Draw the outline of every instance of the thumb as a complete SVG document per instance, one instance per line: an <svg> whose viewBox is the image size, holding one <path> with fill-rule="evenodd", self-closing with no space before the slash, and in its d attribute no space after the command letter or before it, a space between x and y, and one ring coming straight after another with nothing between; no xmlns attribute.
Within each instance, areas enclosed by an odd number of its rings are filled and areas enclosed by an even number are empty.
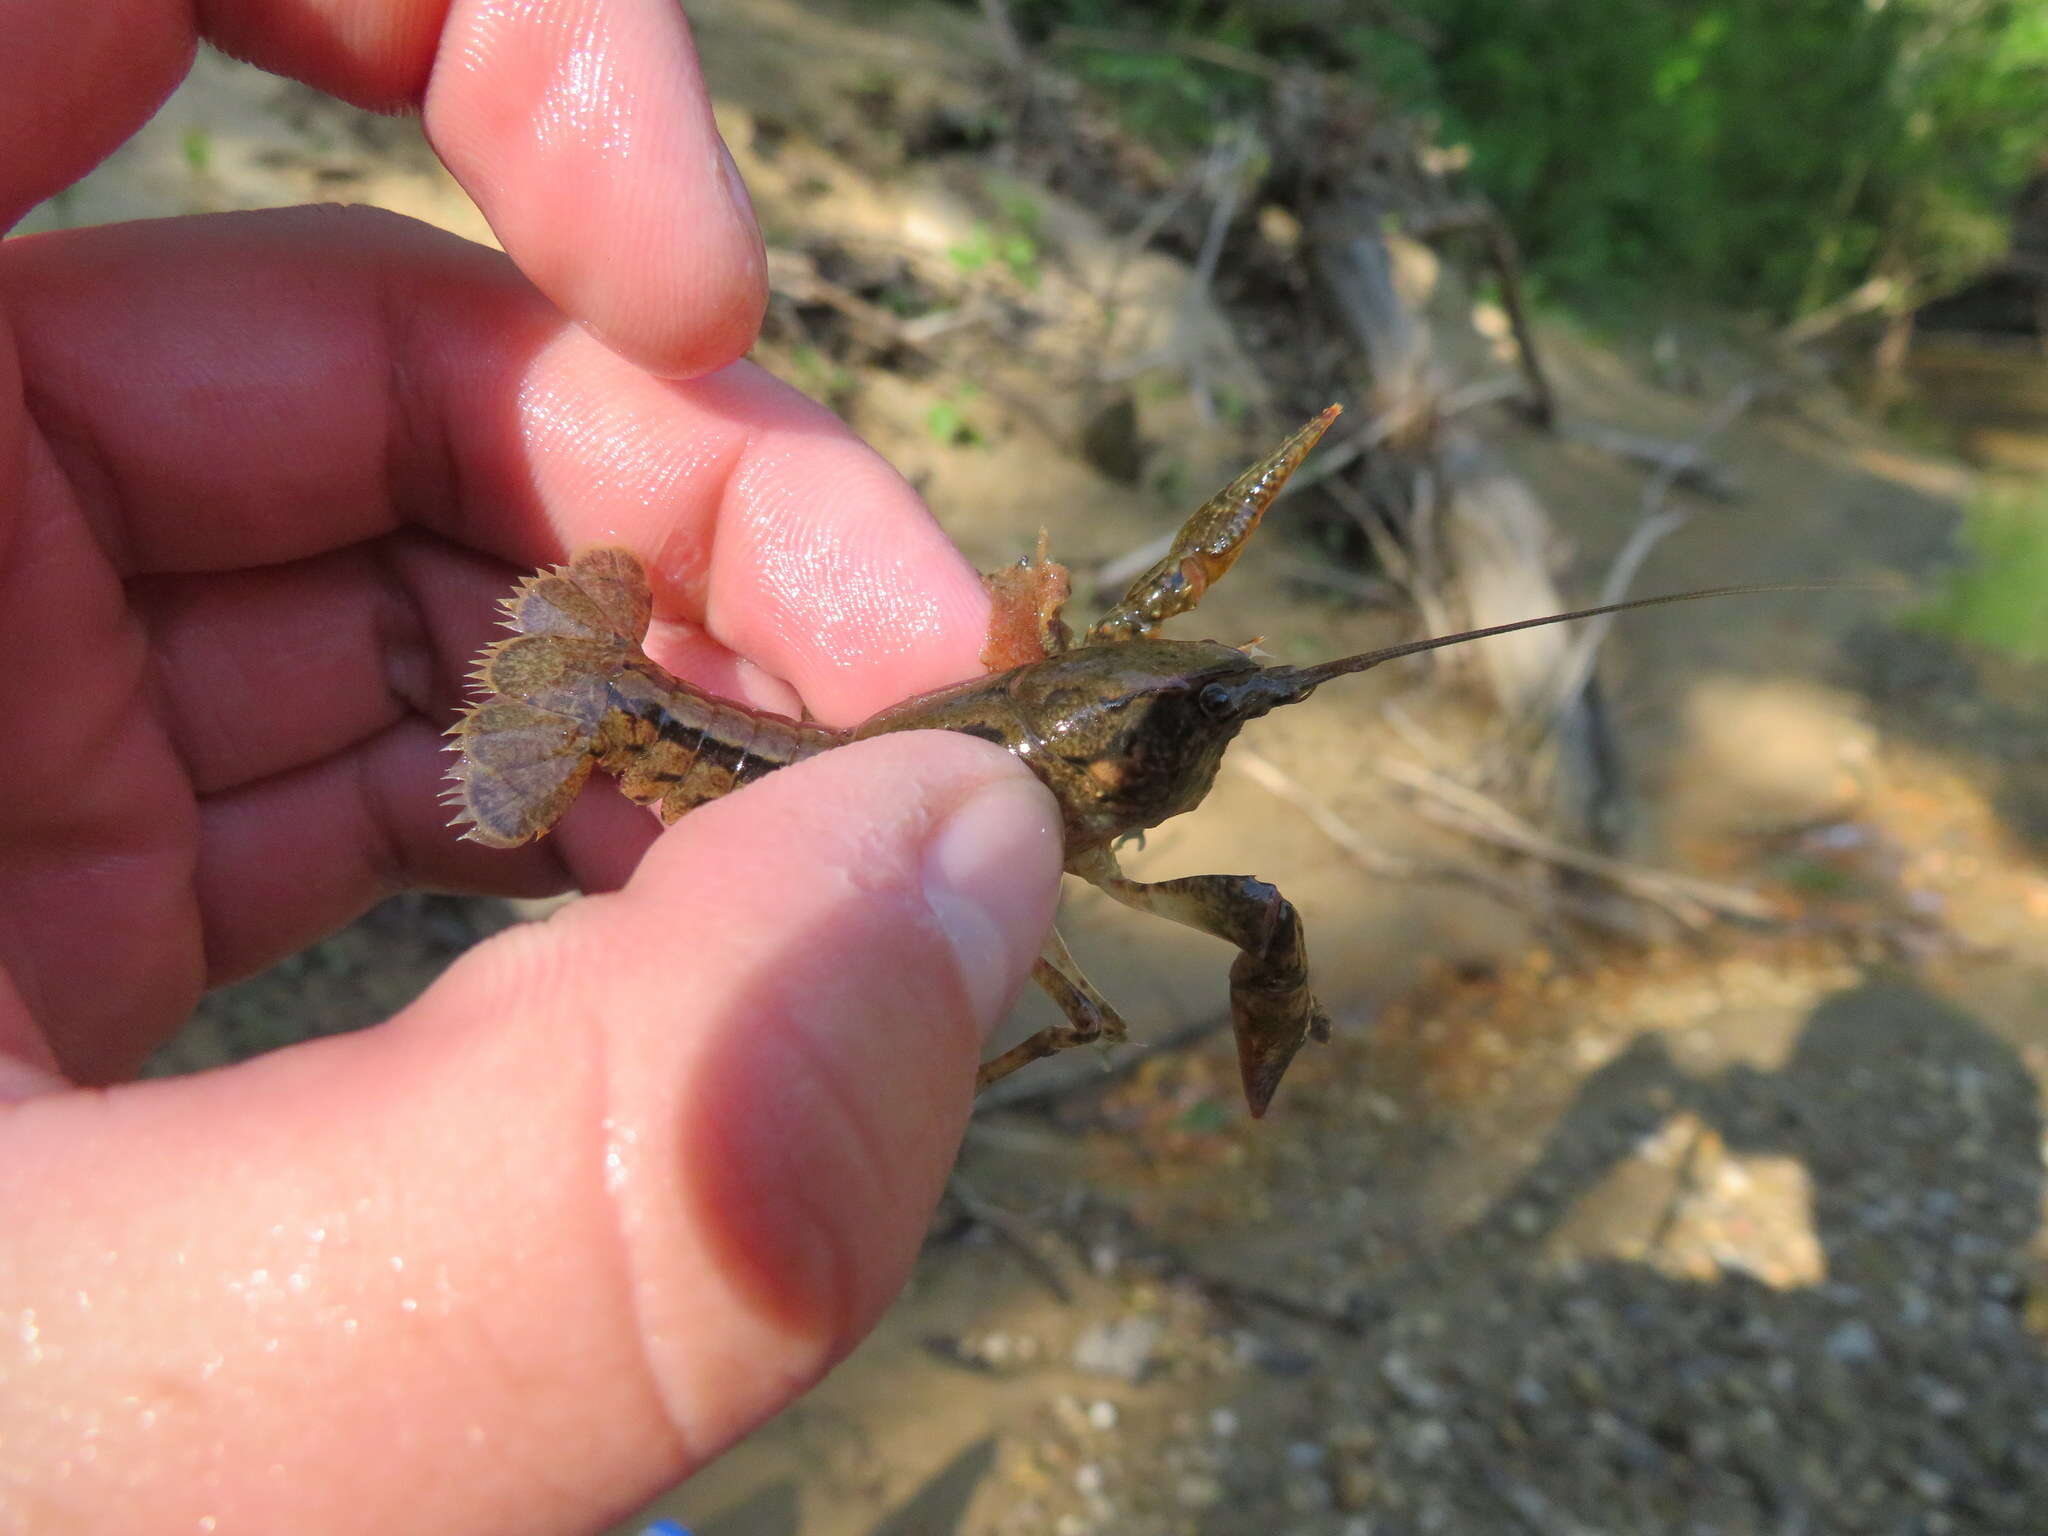
<svg viewBox="0 0 2048 1536"><path fill-rule="evenodd" d="M920 733L860 743L793 767L691 816L657 841L627 887L480 946L389 1025L186 1080L43 1096L0 1114L0 1194L10 1239L0 1250L0 1505L27 1509L29 1528L125 1529L140 1506L165 1528L426 1531L582 1529L696 1467L816 1378L867 1329L905 1276L965 1122L979 1043L1026 973L1052 914L1060 859L1054 802L1006 753L964 737Z"/></svg>

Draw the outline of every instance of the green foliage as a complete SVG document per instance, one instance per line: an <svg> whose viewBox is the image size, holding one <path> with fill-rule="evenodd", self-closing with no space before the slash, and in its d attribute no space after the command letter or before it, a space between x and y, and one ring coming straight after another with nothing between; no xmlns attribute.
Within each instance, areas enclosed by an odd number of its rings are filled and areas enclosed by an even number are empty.
<svg viewBox="0 0 2048 1536"><path fill-rule="evenodd" d="M851 370L809 344L800 344L791 349L786 374L805 394L839 414L845 415L858 392L858 382Z"/></svg>
<svg viewBox="0 0 2048 1536"><path fill-rule="evenodd" d="M1038 234L1043 212L1037 201L1021 189L1006 183L997 183L993 189L1000 216L996 222L982 221L974 225L967 240L948 249L948 257L960 272L971 275L999 262L1017 282L1028 289L1035 289L1040 281L1040 247Z"/></svg>
<svg viewBox="0 0 2048 1536"><path fill-rule="evenodd" d="M1922 292L1941 290L2000 250L2010 197L2048 140L2048 0L1358 0L1009 0L1011 16L1027 40L1097 87L1136 132L1183 151L1210 143L1219 123L1254 116L1270 106L1275 64L1346 76L1405 107L1439 116L1445 140L1472 146L1475 177L1501 204L1551 291L1573 300L1631 298L1646 289L1788 317L1828 302L1879 272Z"/></svg>
<svg viewBox="0 0 2048 1536"><path fill-rule="evenodd" d="M1213 1098L1203 1098L1188 1106L1176 1119L1174 1128L1186 1134L1197 1135L1212 1135L1230 1128L1235 1118L1233 1110L1221 1101Z"/></svg>
<svg viewBox="0 0 2048 1536"><path fill-rule="evenodd" d="M2048 138L2040 108L2048 98L2048 0L1468 0L1420 0L1445 37L1436 82L1454 133L1474 145L1477 174L1502 202L1524 242L1556 283L1581 294L1621 279L1787 315L1826 302L1878 270L1935 287L1996 251L2005 201Z"/></svg>
<svg viewBox="0 0 2048 1536"><path fill-rule="evenodd" d="M1036 241L1030 236L1014 231L1002 234L988 222L977 222L966 241L949 248L947 256L962 273L974 274L999 261L1009 273L1027 288L1035 288L1040 276L1038 268L1039 252Z"/></svg>
<svg viewBox="0 0 2048 1536"><path fill-rule="evenodd" d="M196 175L204 175L210 170L212 162L212 139L206 129L194 126L185 130L180 139L181 154L188 168Z"/></svg>
<svg viewBox="0 0 2048 1536"><path fill-rule="evenodd" d="M926 413L925 424L934 439L944 446L970 448L986 446L987 438L967 415L965 406L978 392L974 386L964 383L933 404Z"/></svg>
<svg viewBox="0 0 2048 1536"><path fill-rule="evenodd" d="M1226 383L1217 383L1213 388L1213 403L1218 419L1232 428L1242 429L1248 425L1251 419L1251 401L1245 394Z"/></svg>
<svg viewBox="0 0 2048 1536"><path fill-rule="evenodd" d="M1972 562L1952 579L1946 592L1916 617L1924 626L1968 642L2006 651L2024 660L2048 661L2048 485L2037 484L1982 492L1969 509L1964 535Z"/></svg>
<svg viewBox="0 0 2048 1536"><path fill-rule="evenodd" d="M1838 865L1807 857L1794 857L1779 861L1774 871L1779 879L1803 895L1826 899L1841 899L1857 894L1863 883L1854 873Z"/></svg>

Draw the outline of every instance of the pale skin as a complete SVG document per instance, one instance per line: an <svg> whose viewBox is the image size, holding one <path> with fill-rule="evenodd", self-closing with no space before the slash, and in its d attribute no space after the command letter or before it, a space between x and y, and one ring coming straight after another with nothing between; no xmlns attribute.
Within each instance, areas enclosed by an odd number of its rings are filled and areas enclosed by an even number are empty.
<svg viewBox="0 0 2048 1536"><path fill-rule="evenodd" d="M1056 808L1023 767L986 742L917 732L829 752L659 830L616 795L589 796L544 843L507 853L457 841L443 824L440 732L511 574L600 541L642 551L654 572L662 662L713 690L839 724L977 670L988 599L903 482L827 415L741 361L765 301L759 237L715 135L687 32L674 0L212 0L0 1L0 218L7 225L115 148L183 74L199 27L233 52L363 104L420 106L436 148L481 204L511 259L388 217L334 208L79 231L0 245L0 1106L0 1531L572 1532L601 1526L782 1407L864 1334L905 1276L966 1117L983 1036L1029 970L1050 921L1060 866ZM532 895L573 885L605 894L476 949L408 1011L379 1027L188 1080L124 1083L209 986L252 972L406 884Z"/></svg>

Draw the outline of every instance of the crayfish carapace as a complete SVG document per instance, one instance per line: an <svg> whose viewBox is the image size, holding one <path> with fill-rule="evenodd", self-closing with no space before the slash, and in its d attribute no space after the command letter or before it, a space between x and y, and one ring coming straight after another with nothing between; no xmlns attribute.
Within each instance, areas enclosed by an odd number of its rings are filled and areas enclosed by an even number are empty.
<svg viewBox="0 0 2048 1536"><path fill-rule="evenodd" d="M1253 1115L1263 1114L1291 1059L1308 1038L1328 1038L1329 1018L1311 991L1298 911L1271 885L1247 876L1201 875L1145 884L1124 877L1112 849L1117 840L1195 807L1210 790L1225 750L1247 721L1309 696L1322 682L1404 656L1483 637L1662 603L1759 589L1726 587L1617 603L1398 645L1305 667L1267 665L1224 643L1156 638L1159 624L1190 609L1228 568L1285 482L1340 412L1333 405L1199 508L1158 562L1075 644L1060 618L1067 573L1043 555L988 578L995 604L984 675L895 704L852 730L836 730L719 700L664 671L642 651L653 605L640 559L622 548L585 549L568 564L525 579L504 603L514 635L485 649L474 677L484 694L451 729L457 758L448 797L468 839L508 848L545 833L564 813L594 766L614 776L629 799L653 806L665 823L772 770L854 740L917 728L962 731L1005 746L1049 787L1063 811L1066 868L1124 904L1218 936L1239 948L1229 984L1243 1086ZM1086 981L1055 930L1033 972L1067 1017L981 1067L981 1087L1068 1046L1125 1039L1125 1023Z"/></svg>

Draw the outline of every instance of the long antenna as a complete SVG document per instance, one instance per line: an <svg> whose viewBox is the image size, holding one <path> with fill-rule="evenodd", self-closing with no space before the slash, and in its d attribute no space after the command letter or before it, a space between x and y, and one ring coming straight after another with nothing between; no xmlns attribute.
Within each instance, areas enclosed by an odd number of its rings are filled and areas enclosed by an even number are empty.
<svg viewBox="0 0 2048 1536"><path fill-rule="evenodd" d="M1668 604L1739 595L1826 590L1887 590L1882 586L1864 583L1803 582L1721 586L1685 592L1644 597L1404 643L1302 668L1283 669L1286 680L1305 691L1337 676L1362 671L1392 660L1474 640L1550 625Z"/></svg>

